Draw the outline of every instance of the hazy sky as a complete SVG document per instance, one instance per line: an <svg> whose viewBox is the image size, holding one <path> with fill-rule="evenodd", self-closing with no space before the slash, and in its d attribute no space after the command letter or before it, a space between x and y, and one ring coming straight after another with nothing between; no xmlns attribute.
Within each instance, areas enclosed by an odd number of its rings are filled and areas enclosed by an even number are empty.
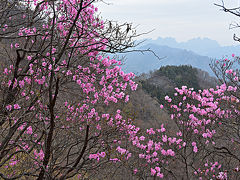
<svg viewBox="0 0 240 180"><path fill-rule="evenodd" d="M139 25L137 29L139 33L155 30L153 32L143 37L144 38L150 38L155 39L158 37L174 37L178 41L186 41L193 38L200 37L207 37L218 41L222 45L228 45L239 44L235 42L232 39L234 32L240 36L240 29L229 30L229 25L234 22L240 22L240 18L234 16L225 12L221 11L219 7L214 6L214 3L221 3L221 0L103 0L111 5L107 5L102 3L97 4L101 13L104 18L121 22L131 22L135 25ZM228 7L235 7L240 5L240 0L225 0L225 5Z"/></svg>

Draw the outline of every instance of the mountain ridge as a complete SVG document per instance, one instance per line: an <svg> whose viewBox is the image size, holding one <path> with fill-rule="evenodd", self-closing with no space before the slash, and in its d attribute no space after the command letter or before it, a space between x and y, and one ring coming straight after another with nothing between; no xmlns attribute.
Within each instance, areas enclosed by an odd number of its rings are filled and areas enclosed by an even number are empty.
<svg viewBox="0 0 240 180"><path fill-rule="evenodd" d="M212 72L210 67L209 66L212 60L208 57L199 55L194 52L188 50L176 48L172 48L167 46L163 46L154 44L147 44L137 48L140 50L147 49L151 49L156 55L160 57L164 57L162 60L158 59L153 53L149 52L143 54L138 52L134 52L126 54L126 59L123 66L122 66L124 71L129 72L133 72L137 74L146 73L158 69L162 66L171 65L190 65L194 67L199 68L203 70L208 72L209 74L213 76L213 72Z"/></svg>
<svg viewBox="0 0 240 180"><path fill-rule="evenodd" d="M177 42L176 39L175 39L171 37L161 38L163 37L159 37L155 40L151 39L145 39L143 44L147 44L151 43L159 45L165 45L172 48L176 48L189 50L194 52L200 55L207 56L211 58L221 58L224 56L230 56L234 53L235 54L239 54L240 45L224 46L222 46L215 40L210 39L205 37L206 38L194 38L187 41L181 42Z"/></svg>

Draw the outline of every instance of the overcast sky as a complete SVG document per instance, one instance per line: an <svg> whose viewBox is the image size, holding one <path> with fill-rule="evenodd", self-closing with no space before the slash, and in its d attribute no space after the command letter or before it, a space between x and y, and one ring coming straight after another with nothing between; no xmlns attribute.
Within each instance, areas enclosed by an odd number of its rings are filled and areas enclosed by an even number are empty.
<svg viewBox="0 0 240 180"><path fill-rule="evenodd" d="M176 38L177 41L186 41L193 38L202 37L207 37L211 39L216 40L222 45L236 45L237 43L232 40L233 34L235 33L240 35L240 29L229 30L229 24L236 22L240 22L240 19L230 14L221 11L219 7L214 6L214 3L221 3L221 0L103 0L111 5L107 5L102 3L97 4L101 13L102 17L111 20L116 20L120 22L131 22L135 25L139 25L137 29L139 33L155 30L153 32L143 37L144 38L150 38L155 39L158 37L171 37ZM240 5L240 0L225 0L225 5L228 7L235 7Z"/></svg>

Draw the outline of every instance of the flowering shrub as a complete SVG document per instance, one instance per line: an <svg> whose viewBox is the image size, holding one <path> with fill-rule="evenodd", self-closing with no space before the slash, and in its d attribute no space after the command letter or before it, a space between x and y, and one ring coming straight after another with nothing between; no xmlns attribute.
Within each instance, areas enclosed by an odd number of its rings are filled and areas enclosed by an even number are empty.
<svg viewBox="0 0 240 180"><path fill-rule="evenodd" d="M130 121L121 119L120 111L107 113L107 106L121 102L126 102L130 99L125 91L129 89L136 90L137 86L133 81L134 73L125 74L120 68L121 62L106 56L105 52L111 53L124 51L127 47L133 47L135 43L131 40L136 35L134 31L123 31L119 29L127 26L127 24L119 25L100 19L97 14L98 9L93 4L94 0L38 1L24 0L15 2L4 1L1 5L1 16L5 16L0 21L0 36L9 40L5 45L7 50L5 55L6 59L1 75L1 93L3 97L1 101L1 113L0 164L1 178L22 178L23 176L38 177L38 179L52 179L56 178L63 179L75 177L86 172L90 168L89 164L94 159L108 162L106 148L112 149L114 145L113 140L117 138L128 134ZM13 171L4 173L3 169L8 166L15 167ZM24 158L16 159L20 154L24 154ZM24 171L18 171L20 165ZM10 58L14 58L11 64Z"/></svg>
<svg viewBox="0 0 240 180"><path fill-rule="evenodd" d="M225 60L216 62L214 72L222 74L222 84L214 89L207 89L196 92L192 89L184 86L180 89L176 88L175 97L165 97L168 106L159 106L169 110L171 119L175 122L176 128L174 132L170 132L163 123L160 127L144 129L135 126L131 119L124 119L121 110L115 108L116 104L129 102L128 91L136 91L137 85L134 81L134 73L125 74L121 69L121 62L107 56L106 53L122 52L128 48L134 46L132 39L137 36L128 24L119 25L111 22L101 20L97 14L98 9L93 5L94 0L58 0L54 1L38 0L28 0L14 1L2 0L0 7L0 28L0 37L8 42L3 42L5 49L1 77L0 146L0 177L4 179L31 178L44 179L63 179L89 177L93 177L98 170L107 166L121 165L131 170L132 175L141 178L151 177L173 179L209 179L213 178L222 179L233 179L239 175L239 154L237 150L239 146L239 71L231 68L234 63L239 61L238 57L233 57L234 61Z"/></svg>

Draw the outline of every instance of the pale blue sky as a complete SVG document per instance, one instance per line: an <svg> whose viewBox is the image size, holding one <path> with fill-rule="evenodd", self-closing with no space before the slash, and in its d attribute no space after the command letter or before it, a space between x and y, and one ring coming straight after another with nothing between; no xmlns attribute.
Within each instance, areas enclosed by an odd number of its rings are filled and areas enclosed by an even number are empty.
<svg viewBox="0 0 240 180"><path fill-rule="evenodd" d="M176 38L177 41L186 41L193 38L202 37L207 37L211 39L216 40L222 45L233 45L240 44L233 41L232 39L234 32L240 36L240 29L229 30L229 24L233 22L240 22L240 18L239 18L219 10L221 9L213 5L215 3L221 3L221 0L103 0L111 5L107 5L102 3L98 3L99 10L104 18L121 22L131 22L135 25L139 25L137 29L139 33L150 31L155 29L153 32L141 38L151 38L156 39L158 36L163 37L171 37ZM227 7L235 7L240 5L240 0L224 0Z"/></svg>

